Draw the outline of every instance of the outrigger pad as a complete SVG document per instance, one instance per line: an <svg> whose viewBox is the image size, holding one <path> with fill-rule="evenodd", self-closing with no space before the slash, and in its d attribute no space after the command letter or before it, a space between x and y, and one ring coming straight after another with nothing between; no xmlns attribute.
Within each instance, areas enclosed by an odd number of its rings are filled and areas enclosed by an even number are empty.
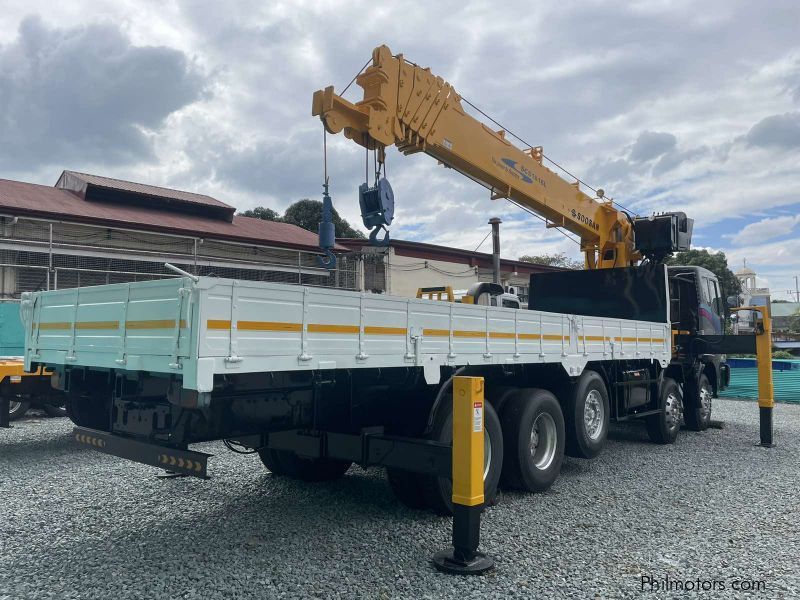
<svg viewBox="0 0 800 600"><path fill-rule="evenodd" d="M450 574L471 575L481 574L493 568L494 561L481 552L475 552L471 559L463 560L454 556L455 553L454 548L436 553L432 559L435 567L439 570Z"/></svg>

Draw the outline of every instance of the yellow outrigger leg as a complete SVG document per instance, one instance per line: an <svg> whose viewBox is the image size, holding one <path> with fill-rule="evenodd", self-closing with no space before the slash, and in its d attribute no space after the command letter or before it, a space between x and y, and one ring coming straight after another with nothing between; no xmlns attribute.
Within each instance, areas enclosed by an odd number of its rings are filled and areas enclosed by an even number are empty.
<svg viewBox="0 0 800 600"><path fill-rule="evenodd" d="M453 514L453 548L434 554L433 561L437 569L454 574L480 574L494 567L494 561L478 550L480 531L480 518L484 505L484 437L485 433L484 418L484 377L455 376L453 383L453 442L452 446Z"/></svg>
<svg viewBox="0 0 800 600"><path fill-rule="evenodd" d="M750 310L758 313L759 317L755 325L755 334L758 386L758 401L760 421L760 447L773 447L773 410L775 406L772 367L772 354L771 321L768 306L748 306L732 308L732 311Z"/></svg>
<svg viewBox="0 0 800 600"><path fill-rule="evenodd" d="M773 447L773 410L775 406L773 380L772 359L771 319L768 308L764 306L753 307L759 313L760 317L756 324L756 347L758 382L758 401L760 416L760 445L766 447Z"/></svg>

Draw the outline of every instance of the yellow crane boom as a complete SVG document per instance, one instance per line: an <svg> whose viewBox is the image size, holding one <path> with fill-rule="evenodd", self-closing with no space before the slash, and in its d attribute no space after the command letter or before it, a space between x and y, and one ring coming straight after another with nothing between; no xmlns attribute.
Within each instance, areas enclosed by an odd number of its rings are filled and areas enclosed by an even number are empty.
<svg viewBox="0 0 800 600"><path fill-rule="evenodd" d="M378 149L382 154L387 146L395 145L404 155L422 151L490 188L492 199L508 198L546 218L550 226L561 227L579 236L588 268L607 268L633 265L642 258L634 243L634 227L628 216L609 201L590 197L580 189L579 182L569 182L543 165L542 147L521 149L507 140L505 130L496 131L464 111L461 98L451 85L431 72L405 60L402 55L393 55L384 44L373 51L372 65L356 78L356 83L363 88L363 99L354 104L336 94L332 85L314 93L312 114L320 117L327 131L334 134L343 131L345 136L368 149Z"/></svg>

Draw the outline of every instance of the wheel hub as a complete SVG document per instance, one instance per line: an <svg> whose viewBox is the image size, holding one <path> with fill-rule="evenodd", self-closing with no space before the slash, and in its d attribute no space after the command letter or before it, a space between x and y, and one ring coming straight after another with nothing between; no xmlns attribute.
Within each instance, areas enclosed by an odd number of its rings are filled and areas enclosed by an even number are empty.
<svg viewBox="0 0 800 600"><path fill-rule="evenodd" d="M712 407L712 399L713 393L709 386L703 386L700 390L700 403L699 407L700 411L700 415L703 420L706 420L710 418Z"/></svg>
<svg viewBox="0 0 800 600"><path fill-rule="evenodd" d="M665 417L669 430L671 431L679 427L682 421L683 413L683 409L681 400L676 393L671 393L667 396L665 410Z"/></svg>
<svg viewBox="0 0 800 600"><path fill-rule="evenodd" d="M489 435L484 431L484 467L483 478L485 482L487 479L491 463L492 455L492 448L491 439Z"/></svg>
<svg viewBox="0 0 800 600"><path fill-rule="evenodd" d="M584 407L584 422L585 430L589 438L596 441L602 434L604 418L604 407L601 395L597 390L591 390L587 396Z"/></svg>
<svg viewBox="0 0 800 600"><path fill-rule="evenodd" d="M555 422L550 414L546 413L542 413L537 416L531 429L529 450L535 467L541 470L546 470L555 458L557 445L557 431Z"/></svg>

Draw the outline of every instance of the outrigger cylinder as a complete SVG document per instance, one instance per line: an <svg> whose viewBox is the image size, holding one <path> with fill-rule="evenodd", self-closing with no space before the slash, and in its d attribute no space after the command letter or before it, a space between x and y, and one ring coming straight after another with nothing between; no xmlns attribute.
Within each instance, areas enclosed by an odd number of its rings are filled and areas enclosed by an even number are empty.
<svg viewBox="0 0 800 600"><path fill-rule="evenodd" d="M435 554L432 561L438 570L455 574L480 574L492 568L495 562L483 553L478 551L480 532L480 518L484 505L484 438L485 434L484 419L484 377L474 377L456 376L453 382L453 437L452 452L453 508L453 548Z"/></svg>

